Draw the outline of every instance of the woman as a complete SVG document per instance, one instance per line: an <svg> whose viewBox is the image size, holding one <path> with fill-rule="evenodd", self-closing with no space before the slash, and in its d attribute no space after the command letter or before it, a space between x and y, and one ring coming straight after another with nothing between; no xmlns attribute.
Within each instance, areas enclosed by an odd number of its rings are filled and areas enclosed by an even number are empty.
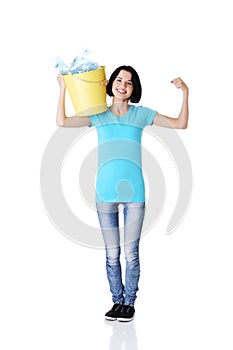
<svg viewBox="0 0 233 350"><path fill-rule="evenodd" d="M188 123L188 97L189 91L187 86L179 77L171 81L175 86L183 91L183 101L178 118L171 118L163 115L154 110L132 104L139 102L141 97L141 84L137 72L130 66L120 66L113 72L107 85L107 94L112 97L112 103L106 112L94 116L78 117L66 117L65 110L65 84L61 75L57 76L60 87L60 94L57 113L57 125L63 127L74 127L95 126L98 132L99 154L99 161L96 185L96 203L98 216L106 250L106 269L113 302L113 307L104 315L107 320L131 321L134 317L135 310L134 305L136 298L140 273L139 252L139 244L145 209L145 190L141 164L141 139L143 128L148 125L155 125L163 127L182 129L186 128ZM120 203L123 207L124 221L124 250L126 262L125 286L122 282L122 273L120 260L121 248L118 217Z"/></svg>

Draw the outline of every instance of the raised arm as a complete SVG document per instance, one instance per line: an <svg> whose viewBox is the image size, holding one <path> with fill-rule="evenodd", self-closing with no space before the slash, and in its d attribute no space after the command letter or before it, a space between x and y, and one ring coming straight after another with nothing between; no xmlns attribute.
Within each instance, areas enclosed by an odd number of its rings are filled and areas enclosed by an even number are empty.
<svg viewBox="0 0 233 350"><path fill-rule="evenodd" d="M173 118L157 113L153 121L153 124L156 125L163 127L174 128L179 129L183 129L187 128L188 124L189 110L188 104L188 100L189 90L187 86L182 80L181 78L177 78L173 80L170 82L174 83L177 88L182 90L183 92L183 99L181 109L178 118Z"/></svg>
<svg viewBox="0 0 233 350"><path fill-rule="evenodd" d="M75 116L71 117L67 117L65 111L65 100L66 86L63 77L59 74L57 78L60 88L60 93L58 103L56 121L57 126L62 127L79 127L90 126L91 124L90 119L87 115L87 117L79 117Z"/></svg>

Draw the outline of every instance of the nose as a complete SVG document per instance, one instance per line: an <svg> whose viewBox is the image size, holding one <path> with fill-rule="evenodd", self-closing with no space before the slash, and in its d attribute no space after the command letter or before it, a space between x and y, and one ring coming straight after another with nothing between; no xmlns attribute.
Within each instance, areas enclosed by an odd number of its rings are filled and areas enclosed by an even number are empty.
<svg viewBox="0 0 233 350"><path fill-rule="evenodd" d="M120 87L125 88L126 86L126 82L123 81L120 83Z"/></svg>

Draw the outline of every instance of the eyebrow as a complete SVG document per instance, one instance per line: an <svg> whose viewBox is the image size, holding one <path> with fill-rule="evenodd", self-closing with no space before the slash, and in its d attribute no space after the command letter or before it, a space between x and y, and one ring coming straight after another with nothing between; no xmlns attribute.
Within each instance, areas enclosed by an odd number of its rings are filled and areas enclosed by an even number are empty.
<svg viewBox="0 0 233 350"><path fill-rule="evenodd" d="M116 77L122 79L124 79L122 77L118 76ZM126 81L132 82L132 80L128 80Z"/></svg>

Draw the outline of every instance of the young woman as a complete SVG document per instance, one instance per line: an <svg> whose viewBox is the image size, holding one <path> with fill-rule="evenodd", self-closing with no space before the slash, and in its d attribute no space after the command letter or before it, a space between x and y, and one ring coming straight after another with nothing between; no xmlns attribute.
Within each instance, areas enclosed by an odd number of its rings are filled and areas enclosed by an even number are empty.
<svg viewBox="0 0 233 350"><path fill-rule="evenodd" d="M163 115L154 110L132 104L140 101L142 89L139 77L136 71L130 66L120 66L112 74L107 85L107 94L112 97L112 103L106 112L94 116L78 117L67 117L65 113L65 84L61 75L57 76L60 87L60 94L57 113L57 125L61 127L74 127L95 126L98 132L99 154L99 161L96 185L96 204L98 216L106 250L106 269L113 302L113 307L105 314L105 318L109 320L129 321L133 319L135 311L134 305L136 298L140 273L139 252L139 243L143 223L145 207L145 190L141 164L141 139L143 128L148 125L155 125L163 127L182 129L187 128L188 122L188 97L189 91L187 86L180 77L171 81L175 86L183 91L183 99L180 113L177 118L171 118ZM119 204L123 205L124 224L124 250L126 263L125 280L125 286L122 281L122 273L120 260L121 248L119 229Z"/></svg>

